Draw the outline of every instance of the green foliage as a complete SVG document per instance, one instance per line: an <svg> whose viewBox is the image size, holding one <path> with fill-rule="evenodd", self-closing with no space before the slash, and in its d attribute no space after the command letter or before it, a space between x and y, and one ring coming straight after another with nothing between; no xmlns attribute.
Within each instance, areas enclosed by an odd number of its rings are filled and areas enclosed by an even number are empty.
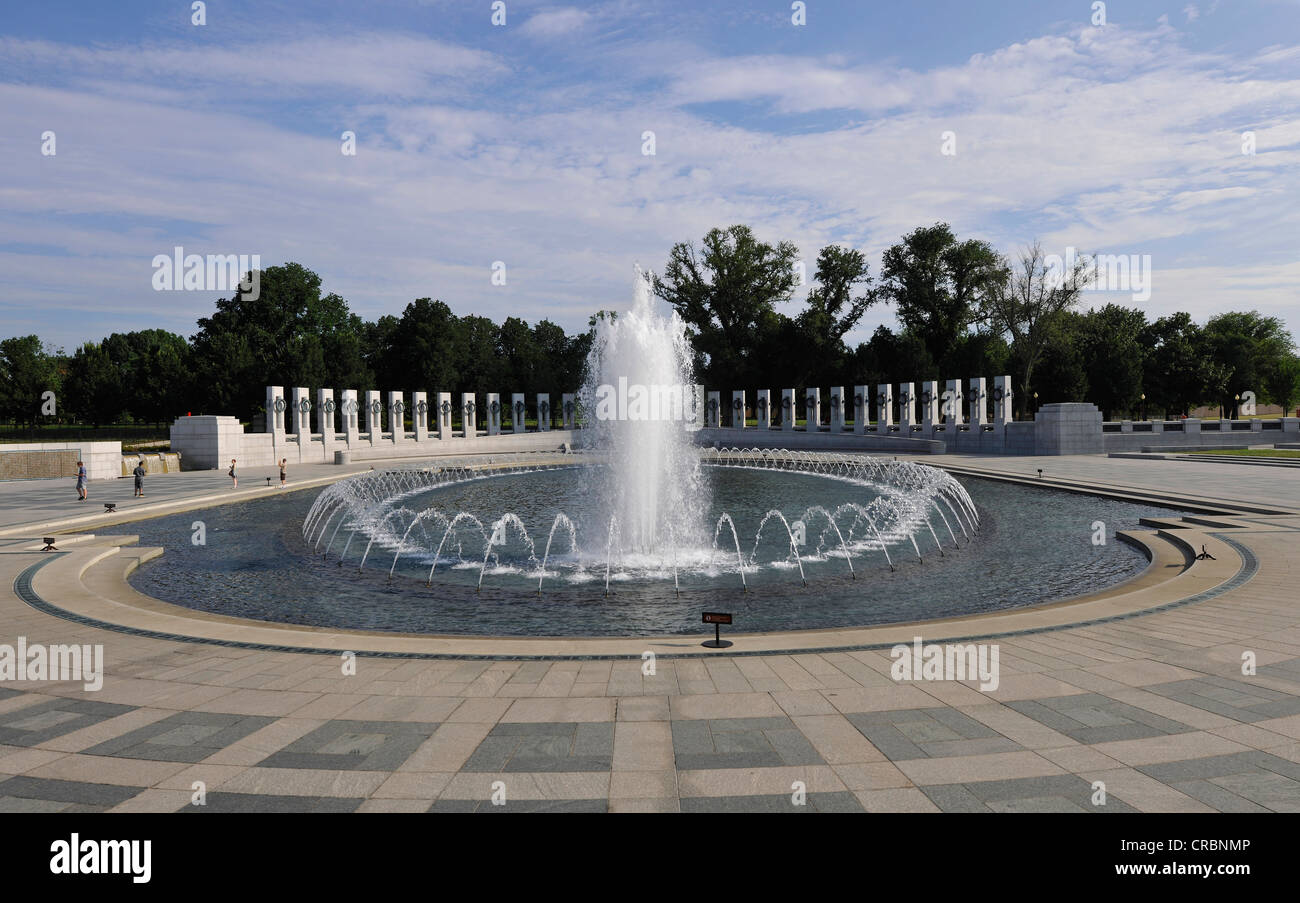
<svg viewBox="0 0 1300 903"><path fill-rule="evenodd" d="M1209 401L1215 401L1227 411L1236 412L1235 397L1245 390L1253 390L1261 401L1269 400L1270 376L1294 354L1294 342L1278 318L1263 316L1255 311L1243 312L1227 312L1211 318L1204 327L1204 343L1209 360L1215 365L1215 374L1208 387Z"/></svg>
<svg viewBox="0 0 1300 903"><path fill-rule="evenodd" d="M53 391L56 398L56 413L64 403L61 392L62 375L60 371L59 353L42 343L37 335L6 338L0 342L0 416L22 425L35 425L44 419L41 413L43 393Z"/></svg>
<svg viewBox="0 0 1300 903"><path fill-rule="evenodd" d="M1205 355L1203 332L1185 311L1161 318L1142 328L1137 341L1144 350L1143 384L1147 400L1147 416L1162 414L1167 417L1183 416L1205 396L1208 382L1212 374Z"/></svg>
<svg viewBox="0 0 1300 903"><path fill-rule="evenodd" d="M930 356L941 368L948 369L953 363L951 358L960 338L977 319L987 296L998 289L1007 280L1007 269L999 255L985 242L974 239L959 242L946 222L917 228L884 253L882 269L882 292L896 304L896 313L902 326L922 339Z"/></svg>
<svg viewBox="0 0 1300 903"><path fill-rule="evenodd" d="M1077 325L1076 341L1083 360L1083 368L1087 381L1087 400L1099 406L1105 420L1131 419L1135 413L1140 417L1140 397L1143 392L1143 349L1139 339L1147 324L1145 314L1140 310L1109 304L1098 310L1091 310L1074 321Z"/></svg>
<svg viewBox="0 0 1300 903"><path fill-rule="evenodd" d="M265 385L300 386L350 386L370 383L374 377L363 356L360 338L367 333L364 325L338 294L320 295L320 276L299 264L289 263L262 270L258 297L241 288L233 298L218 300L213 316L198 320L199 331L192 340L195 365L203 380L195 388L212 412L232 413L247 420L265 404Z"/></svg>
<svg viewBox="0 0 1300 903"><path fill-rule="evenodd" d="M1296 402L1300 400L1300 357L1291 354L1282 357L1271 367L1265 380L1266 400L1271 403L1281 405L1284 415L1293 415Z"/></svg>
<svg viewBox="0 0 1300 903"><path fill-rule="evenodd" d="M697 378L714 384L723 380L741 386L759 382L766 371L757 351L782 321L773 317L776 304L790 299L797 282L794 266L799 250L789 241L773 245L759 241L747 226L735 225L724 230L715 228L706 233L699 251L689 242L674 245L662 277L652 278L653 292L672 306L688 326L697 355Z"/></svg>

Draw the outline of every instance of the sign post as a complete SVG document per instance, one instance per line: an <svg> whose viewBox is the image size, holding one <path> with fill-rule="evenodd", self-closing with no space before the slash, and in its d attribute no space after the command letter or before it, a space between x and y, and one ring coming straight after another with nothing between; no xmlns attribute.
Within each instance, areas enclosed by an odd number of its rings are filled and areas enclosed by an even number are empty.
<svg viewBox="0 0 1300 903"><path fill-rule="evenodd" d="M703 623L715 625L715 639L703 641L702 646L709 648L724 648L732 646L733 642L721 640L720 635L720 624L732 625L732 613L704 612L702 616Z"/></svg>

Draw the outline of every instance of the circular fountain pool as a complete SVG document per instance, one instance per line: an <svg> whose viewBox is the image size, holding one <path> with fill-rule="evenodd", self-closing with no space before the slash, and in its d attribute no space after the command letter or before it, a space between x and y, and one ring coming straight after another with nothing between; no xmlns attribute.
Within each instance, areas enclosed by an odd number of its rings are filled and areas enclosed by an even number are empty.
<svg viewBox="0 0 1300 903"><path fill-rule="evenodd" d="M706 455L700 474L700 532L678 534L655 550L626 543L590 490L602 464L478 471L404 471L390 477L381 500L342 483L321 492L296 492L206 512L207 546L189 544L190 514L133 524L144 545L164 545L168 553L130 578L140 591L185 606L241 617L338 628L441 634L576 636L699 633L701 610L733 611L737 631L765 631L858 626L982 613L1092 592L1140 573L1147 562L1140 552L1115 539L1113 533L1166 510L980 480L960 483L932 468L896 471L874 463L871 480L844 456L796 456L806 465L756 466L752 459ZM1097 519L1107 525L1107 544L1093 543Z"/></svg>

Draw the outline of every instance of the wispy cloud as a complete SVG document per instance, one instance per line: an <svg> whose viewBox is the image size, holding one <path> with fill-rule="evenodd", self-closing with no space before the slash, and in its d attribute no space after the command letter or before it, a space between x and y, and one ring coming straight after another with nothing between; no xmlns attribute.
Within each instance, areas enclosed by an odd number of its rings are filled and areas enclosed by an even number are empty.
<svg viewBox="0 0 1300 903"><path fill-rule="evenodd" d="M902 64L773 40L760 54L703 46L669 30L641 35L624 6L522 8L507 28L491 31L484 15L470 38L376 29L349 35L304 31L289 40L97 44L0 37L0 158L0 314L8 325L45 318L51 338L69 346L105 331L162 323L186 333L214 296L150 292L151 258L179 244L197 253L259 253L264 263L295 259L316 269L366 317L395 312L416 296L437 295L461 311L551 318L577 329L594 309L628 303L632 261L657 269L675 241L696 240L711 226L747 221L766 239L794 239L810 261L823 243L847 243L877 255L907 229L941 219L1010 251L1037 238L1052 249L1152 253L1156 273L1149 313L1253 307L1283 312L1298 335L1292 237L1300 228L1300 45L1268 45L1253 55L1193 49L1174 27L1061 27L941 65ZM57 132L58 156L42 157L37 136ZM490 284L491 263L507 263L507 286ZM357 155L340 153L345 129L357 133ZM875 309L856 339L892 315ZM956 156L940 151L944 132L955 133ZM1245 130L1255 132L1256 154L1241 153ZM655 156L641 153L645 131L655 133ZM574 62L553 63L572 44Z"/></svg>

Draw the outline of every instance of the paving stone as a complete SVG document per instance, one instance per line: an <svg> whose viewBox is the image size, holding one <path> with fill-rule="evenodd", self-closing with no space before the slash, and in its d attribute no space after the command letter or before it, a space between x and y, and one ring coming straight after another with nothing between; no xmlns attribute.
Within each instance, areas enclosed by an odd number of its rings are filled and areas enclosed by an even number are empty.
<svg viewBox="0 0 1300 903"><path fill-rule="evenodd" d="M500 806L493 805L490 800L437 800L429 808L428 812L479 813L488 812L503 813L604 813L609 810L609 801L604 799L580 799L578 800L514 800Z"/></svg>
<svg viewBox="0 0 1300 903"><path fill-rule="evenodd" d="M257 763L262 767L365 771L396 770L436 731L439 725L426 722L333 720L301 737Z"/></svg>
<svg viewBox="0 0 1300 903"><path fill-rule="evenodd" d="M277 720L266 716L250 716L200 712L182 712L84 750L86 754L94 755L196 763Z"/></svg>
<svg viewBox="0 0 1300 903"><path fill-rule="evenodd" d="M612 767L614 744L614 722L521 722L496 724L468 758L461 770L468 772L576 772L607 771Z"/></svg>
<svg viewBox="0 0 1300 903"><path fill-rule="evenodd" d="M680 800L680 811L685 813L779 813L834 812L865 812L855 794L841 791L826 793L807 793L804 805L795 805L792 801L792 795L766 795L711 797L689 797Z"/></svg>
<svg viewBox="0 0 1300 903"><path fill-rule="evenodd" d="M1062 697L1009 701L1004 705L1081 743L1092 744L1114 741L1133 740L1193 731L1193 727L1100 694L1082 694Z"/></svg>
<svg viewBox="0 0 1300 903"><path fill-rule="evenodd" d="M265 794L250 794L216 791L207 794L205 806L187 806L178 811L189 813L341 813L353 812L364 802L363 798L289 796Z"/></svg>
<svg viewBox="0 0 1300 903"><path fill-rule="evenodd" d="M88 807L75 811L104 811L141 793L146 788L19 776L0 782L0 800L16 799L78 805ZM65 808L57 811L70 811Z"/></svg>
<svg viewBox="0 0 1300 903"><path fill-rule="evenodd" d="M69 733L136 710L133 706L74 699L57 699L0 715L0 745L30 747Z"/></svg>

